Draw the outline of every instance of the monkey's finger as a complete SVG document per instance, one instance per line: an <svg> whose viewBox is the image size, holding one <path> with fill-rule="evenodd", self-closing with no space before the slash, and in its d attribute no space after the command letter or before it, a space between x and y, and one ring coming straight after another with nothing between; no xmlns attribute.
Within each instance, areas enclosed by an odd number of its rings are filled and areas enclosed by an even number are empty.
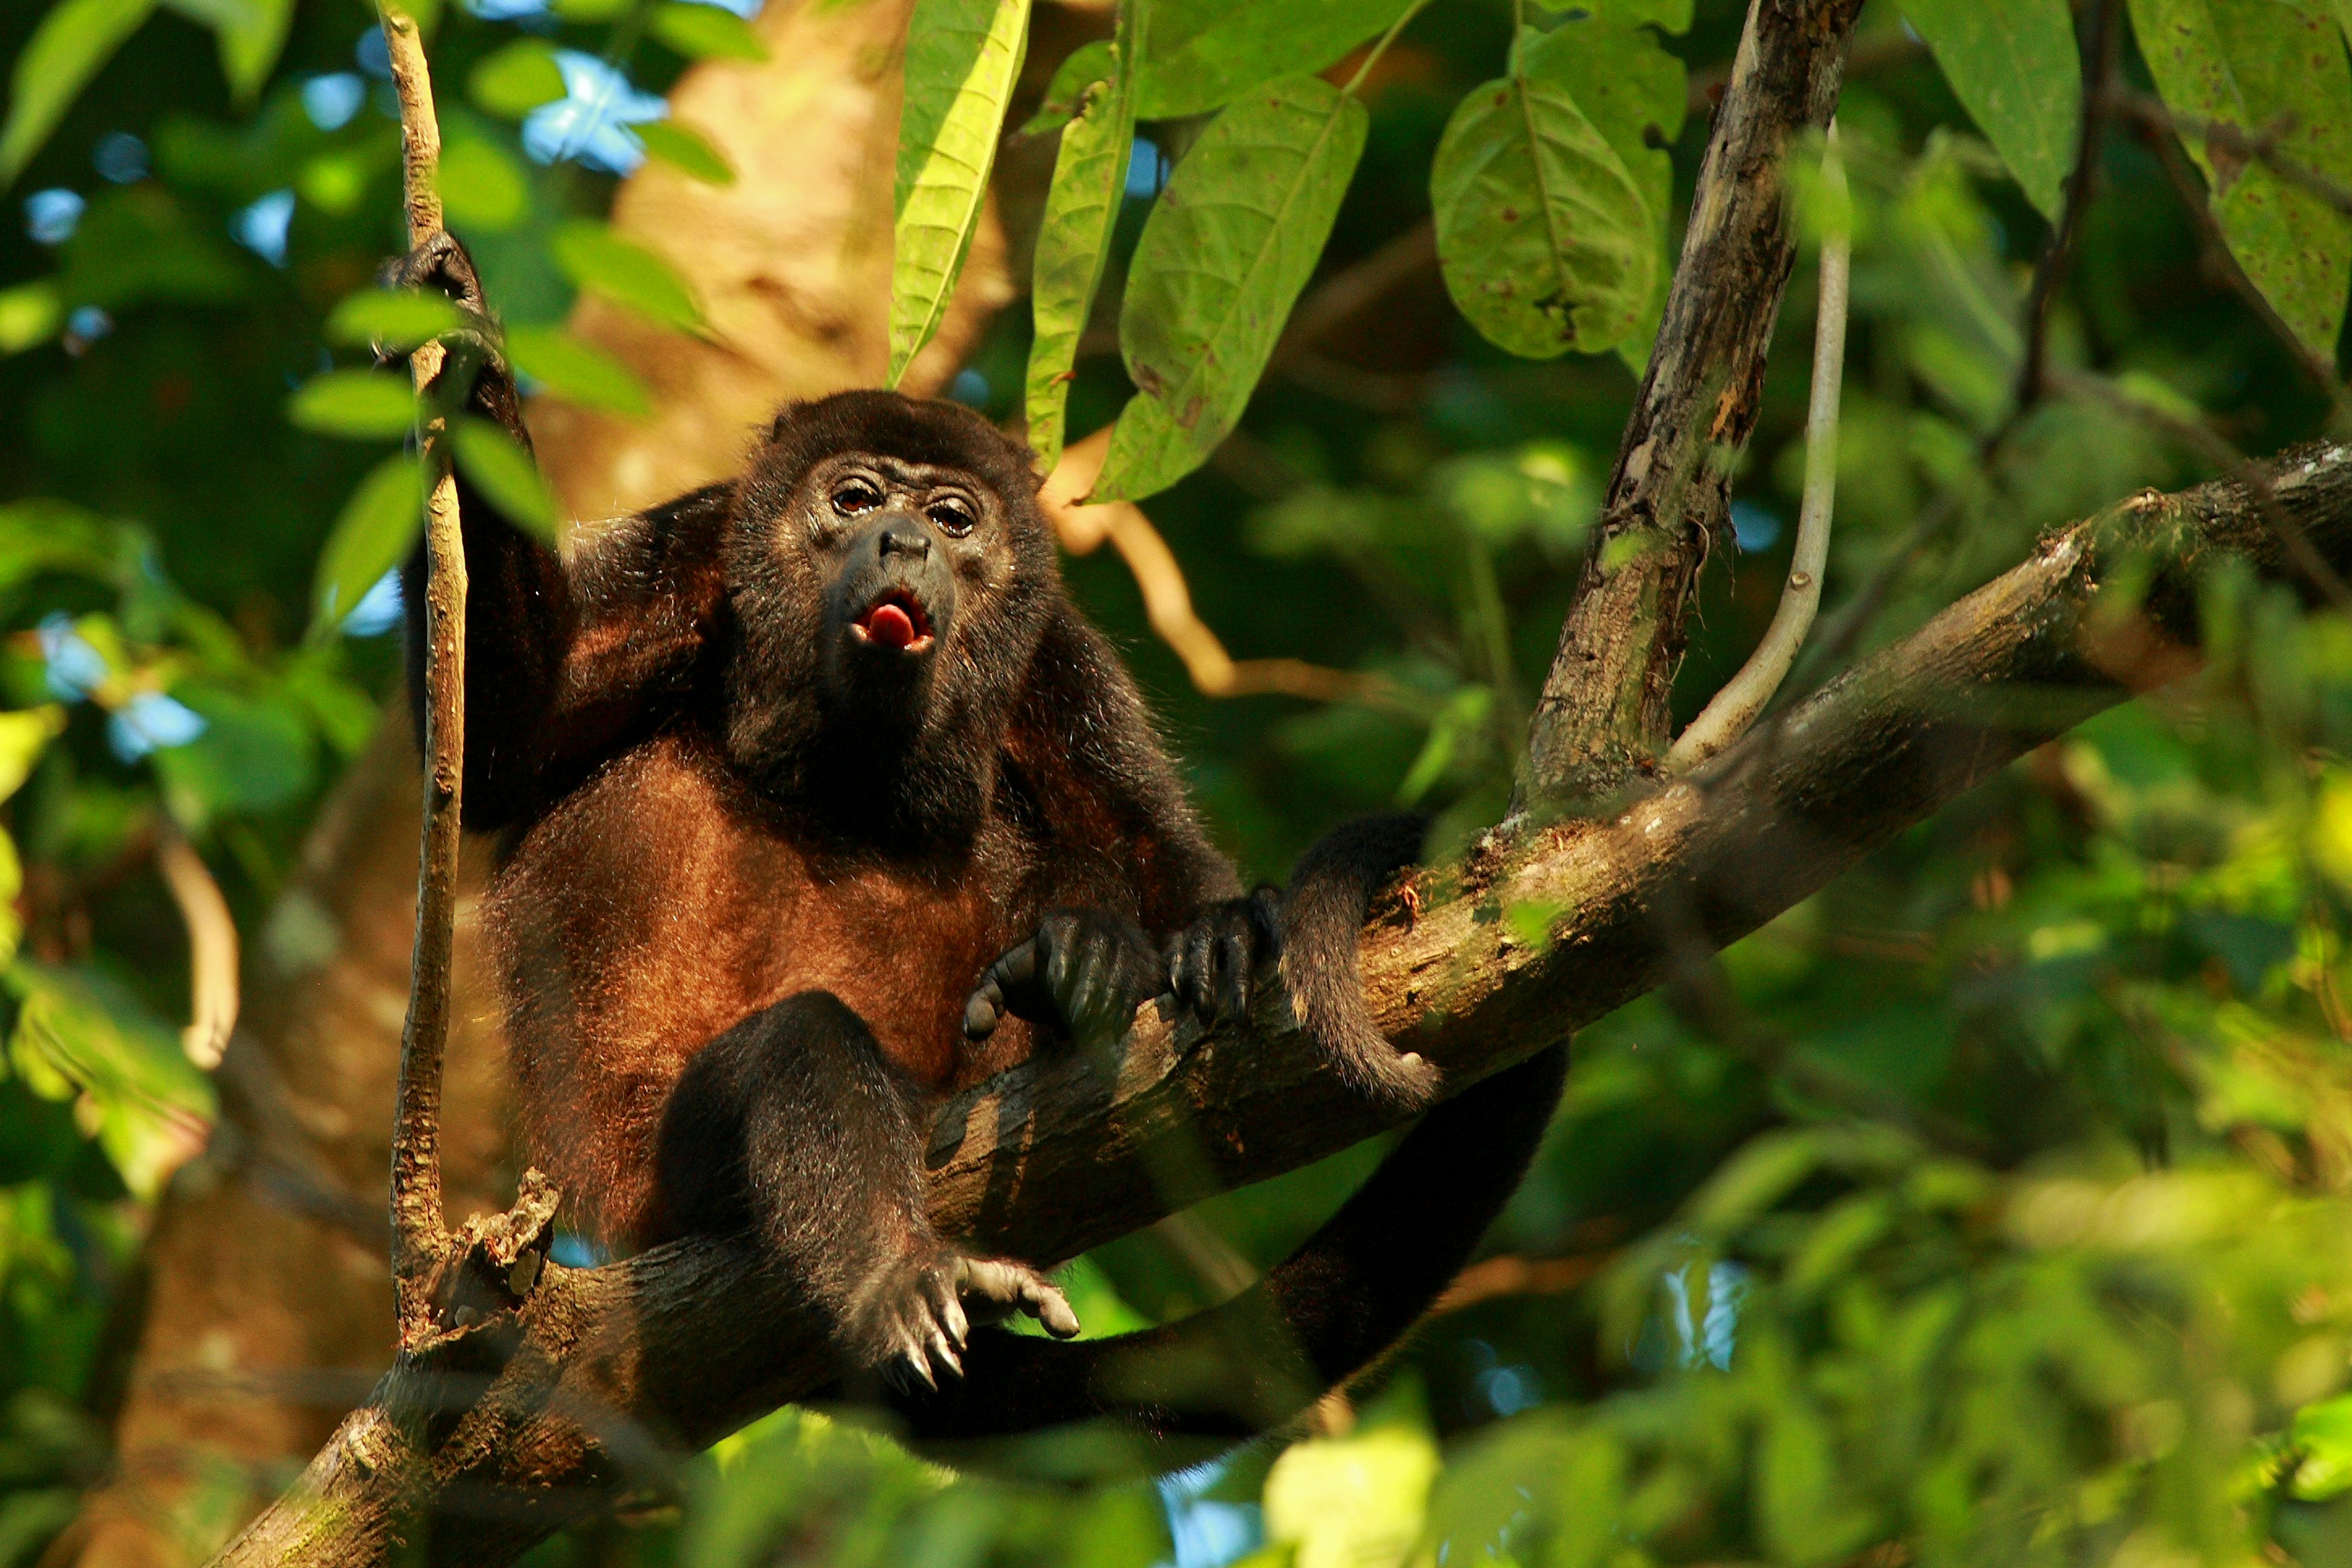
<svg viewBox="0 0 2352 1568"><path fill-rule="evenodd" d="M1199 922L1185 931L1185 985L1181 994L1187 1005L1204 1023L1215 1022L1215 988L1214 934L1206 922Z"/></svg>
<svg viewBox="0 0 2352 1568"><path fill-rule="evenodd" d="M1079 1321L1062 1291L1049 1281L1036 1278L1024 1288L1022 1304L1023 1310L1036 1319L1056 1339L1072 1339L1079 1331Z"/></svg>
<svg viewBox="0 0 2352 1568"><path fill-rule="evenodd" d="M942 1326L935 1321L929 1326L926 1347L929 1363L959 1379L964 1374L961 1363Z"/></svg>
<svg viewBox="0 0 2352 1568"><path fill-rule="evenodd" d="M984 972L980 984L969 997L964 1016L963 1029L967 1039L977 1042L991 1037L1005 1008L1002 986L992 972Z"/></svg>
<svg viewBox="0 0 2352 1568"><path fill-rule="evenodd" d="M974 995L988 994L992 1010L999 1016L1008 1014L1035 1021L1048 1016L1053 999L1039 985L1039 937L1033 937L1004 952L985 970Z"/></svg>
<svg viewBox="0 0 2352 1568"><path fill-rule="evenodd" d="M931 1318L938 1329L943 1331L951 1345L960 1348L968 1342L969 1322L961 1306L956 1281L959 1270L950 1268L941 1268L925 1272L922 1287Z"/></svg>
<svg viewBox="0 0 2352 1568"><path fill-rule="evenodd" d="M1221 972L1220 1001L1227 1017L1235 1020L1246 1019L1250 1010L1253 963L1248 942L1244 931L1237 930L1229 932L1219 943Z"/></svg>

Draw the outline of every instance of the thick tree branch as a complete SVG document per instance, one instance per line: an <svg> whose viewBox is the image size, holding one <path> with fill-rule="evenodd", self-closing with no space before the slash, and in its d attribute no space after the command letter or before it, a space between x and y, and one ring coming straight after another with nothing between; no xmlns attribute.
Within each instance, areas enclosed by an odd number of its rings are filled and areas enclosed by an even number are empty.
<svg viewBox="0 0 2352 1568"><path fill-rule="evenodd" d="M2147 492L2046 539L2032 558L1861 666L1713 764L1636 802L1612 821L1559 823L1513 839L1493 835L1459 865L1428 871L1367 931L1360 953L1369 997L1389 1037L1431 1056L1456 1089L1539 1049L1664 981L1688 941L1725 945L1809 895L1865 854L2021 753L2105 707L2194 668L2195 574L2214 556L2236 553L2278 574L2283 550L2254 497L2221 480L2171 498ZM404 1360L309 1468L301 1484L227 1553L227 1563L349 1565L384 1562L407 1510L435 1513L434 1560L490 1565L609 1500L617 1488L657 1481L662 1442L695 1447L835 1377L801 1309L747 1249L705 1238L590 1272L556 1269L492 1331ZM1025 1257L1059 1259L1151 1222L1205 1194L1292 1169L1391 1125L1392 1115L1348 1093L1303 1040L1266 1019L1249 1036L1187 1039L1146 1010L1115 1065L1067 1058L1031 1063L961 1098L937 1122L931 1147L931 1214L943 1231ZM2352 563L2352 445L2294 453L2266 467L2273 500L2329 560ZM1547 943L1523 944L1502 912L1517 905L1555 910Z"/></svg>
<svg viewBox="0 0 2352 1568"><path fill-rule="evenodd" d="M1859 0L1754 0L1697 182L1693 210L1647 373L1622 440L1578 595L1530 726L1527 797L1557 805L1604 797L1633 775L1653 771L1666 739L1672 680L1700 566L1727 523L1731 473L1759 415L1768 347L1796 252L1785 219L1784 160L1801 130L1826 127L1834 109Z"/></svg>

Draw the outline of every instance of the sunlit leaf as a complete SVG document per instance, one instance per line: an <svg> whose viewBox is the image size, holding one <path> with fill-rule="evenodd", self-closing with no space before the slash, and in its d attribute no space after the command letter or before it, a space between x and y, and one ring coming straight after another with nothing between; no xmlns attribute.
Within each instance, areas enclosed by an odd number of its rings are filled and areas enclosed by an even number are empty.
<svg viewBox="0 0 2352 1568"><path fill-rule="evenodd" d="M456 421L453 431L457 463L464 476L510 521L551 542L554 537L556 505L530 455L497 426L480 417L466 416Z"/></svg>
<svg viewBox="0 0 2352 1568"><path fill-rule="evenodd" d="M0 712L0 802L11 798L23 784L46 745L65 729L65 710L53 704L26 710Z"/></svg>
<svg viewBox="0 0 2352 1568"><path fill-rule="evenodd" d="M453 137L445 145L439 170L439 185L451 222L495 232L514 228L528 214L530 201L528 179L518 161L504 149L479 136Z"/></svg>
<svg viewBox="0 0 2352 1568"><path fill-rule="evenodd" d="M47 138L75 97L153 9L154 0L59 0L32 32L15 65L6 117L0 124L0 187L12 183Z"/></svg>
<svg viewBox="0 0 2352 1568"><path fill-rule="evenodd" d="M720 58L763 61L770 58L766 45L745 21L730 12L714 5L692 3L688 0L665 0L652 10L649 26L656 38L690 58Z"/></svg>
<svg viewBox="0 0 2352 1568"><path fill-rule="evenodd" d="M151 1199L172 1169L198 1148L215 1110L211 1084L185 1058L175 1032L148 1013L127 992L97 973L20 962L8 971L7 981L20 1005L9 1046L10 1065L34 1092L48 1099L76 1100L78 1120L99 1142L133 1194Z"/></svg>
<svg viewBox="0 0 2352 1568"><path fill-rule="evenodd" d="M701 311L687 286L662 258L596 222L577 219L558 228L551 244L552 254L566 274L583 288L592 289L656 323L683 331L699 333L705 326Z"/></svg>
<svg viewBox="0 0 2352 1568"><path fill-rule="evenodd" d="M1151 211L1132 263L1121 315L1122 351L1138 392L1120 415L1095 494L1099 500L1140 498L1168 488L1203 462L1237 421L1301 289L1314 270L1363 147L1369 118L1360 101L1318 79L1302 77L1279 81L1234 104L1214 121L1184 159Z"/></svg>
<svg viewBox="0 0 2352 1568"><path fill-rule="evenodd" d="M908 27L894 202L896 246L890 312L888 383L895 386L908 364L938 330L979 223L1009 98L1026 49L1030 0L918 0Z"/></svg>
<svg viewBox="0 0 2352 1568"><path fill-rule="evenodd" d="M461 325L463 320L457 307L438 292L412 289L390 290L367 289L345 297L328 316L324 333L331 342L354 347L382 344L389 352L404 353Z"/></svg>
<svg viewBox="0 0 2352 1568"><path fill-rule="evenodd" d="M348 370L324 373L300 386L288 404L289 417L298 426L319 434L358 439L392 439L407 436L415 419L415 397L407 377L385 372Z"/></svg>
<svg viewBox="0 0 2352 1568"><path fill-rule="evenodd" d="M1275 1462L1265 1482L1264 1501L1266 1531L1270 1541L1295 1544L1297 1568L1363 1568L1371 1564L1401 1564L1422 1532L1430 1490L1439 1468L1436 1447L1426 1434L1407 1425L1384 1425L1347 1438L1310 1440L1292 1445Z"/></svg>
<svg viewBox="0 0 2352 1568"><path fill-rule="evenodd" d="M2062 208L2063 183L2074 162L2081 102L2081 69L2071 10L2063 0L1905 0L1904 13L1928 44L1952 90L2003 159L2035 207L2054 223Z"/></svg>
<svg viewBox="0 0 2352 1568"><path fill-rule="evenodd" d="M1205 113L1238 100L1244 93L1284 77L1320 71L1393 24L1412 0L1324 0L1313 5L1270 5L1257 0L1163 0L1157 5L1138 87L1138 117L1150 121Z"/></svg>
<svg viewBox="0 0 2352 1568"><path fill-rule="evenodd" d="M2290 1430L2291 1439L2302 1456L2294 1476L2294 1495L2305 1500L2317 1502L2352 1489L2352 1394L2344 1394L2297 1410Z"/></svg>
<svg viewBox="0 0 2352 1568"><path fill-rule="evenodd" d="M36 281L0 291L0 354L15 353L49 340L57 334L63 323L65 312L62 300L54 282Z"/></svg>
<svg viewBox="0 0 2352 1568"><path fill-rule="evenodd" d="M1523 37L1514 74L1476 87L1454 110L1438 147L1431 180L1442 272L1457 307L1486 338L1510 352L1535 359L1608 349L1633 330L1654 289L1659 262L1657 235L1646 203L1615 151L1578 105L1566 81L1573 68L1565 47Z"/></svg>
<svg viewBox="0 0 2352 1568"><path fill-rule="evenodd" d="M1076 115L1064 127L1037 239L1033 282L1034 340L1027 366L1025 397L1028 437L1043 470L1050 472L1060 457L1069 383L1074 378L1077 346L1087 326L1124 195L1134 126L1133 75L1112 59L1113 76L1092 86ZM1148 19L1150 0L1129 0L1120 8L1119 24L1125 40L1118 54L1132 58L1137 28Z"/></svg>
<svg viewBox="0 0 2352 1568"><path fill-rule="evenodd" d="M541 383L548 391L572 404L638 416L651 412L651 396L643 384L622 362L560 328L520 325L508 329L505 341L506 354L517 370Z"/></svg>
<svg viewBox="0 0 2352 1568"><path fill-rule="evenodd" d="M2287 0L2132 0L2131 13L2143 56L2167 105L2178 114L2229 124L2250 138L2275 136L2277 151L2340 185L2352 185L2352 70L2336 19L2318 5ZM2352 279L2352 219L2263 164L2210 148L2191 130L2182 139L2207 175L2214 214L2247 275L2309 351L2333 364Z"/></svg>
<svg viewBox="0 0 2352 1568"><path fill-rule="evenodd" d="M474 103L488 112L510 120L520 120L532 109L564 97L566 89L551 46L537 39L522 38L506 44L477 63L467 78L467 90Z"/></svg>
<svg viewBox="0 0 2352 1568"><path fill-rule="evenodd" d="M702 183L721 186L731 185L737 178L736 170L703 134L672 119L642 122L631 127L649 155L667 163Z"/></svg>
<svg viewBox="0 0 2352 1568"><path fill-rule="evenodd" d="M313 595L313 618L310 633L314 638L333 633L375 584L406 560L421 532L424 495L421 468L416 458L403 452L385 459L365 477L340 512L320 556Z"/></svg>
<svg viewBox="0 0 2352 1568"><path fill-rule="evenodd" d="M1036 111L1019 130L1018 134L1026 137L1043 136L1064 127L1077 113L1089 89L1109 79L1115 69L1114 47L1110 39L1096 39L1072 51L1056 68Z"/></svg>

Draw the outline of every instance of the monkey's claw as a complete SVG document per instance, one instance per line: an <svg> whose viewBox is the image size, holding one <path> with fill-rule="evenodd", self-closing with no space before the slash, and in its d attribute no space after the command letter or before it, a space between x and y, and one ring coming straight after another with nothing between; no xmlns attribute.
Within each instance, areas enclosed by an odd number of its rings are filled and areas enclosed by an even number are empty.
<svg viewBox="0 0 2352 1568"><path fill-rule="evenodd" d="M1170 988L1181 1011L1189 1011L1205 1026L1247 1018L1262 971L1280 957L1279 892L1270 886L1262 886L1246 897L1216 904L1168 942L1167 957Z"/></svg>
<svg viewBox="0 0 2352 1568"><path fill-rule="evenodd" d="M1075 910L1048 913L1030 938L1009 950L984 971L967 1003L963 1027L969 1040L985 1040L1004 1015L1056 1025L1080 1044L1108 1044L1123 1036L1138 1007L1166 988L1165 966L1144 932L1132 922L1101 910Z"/></svg>
<svg viewBox="0 0 2352 1568"><path fill-rule="evenodd" d="M879 1337L884 1348L884 1375L909 1394L919 1388L935 1390L941 1376L960 1378L972 1322L995 1322L1018 1311L1035 1318L1054 1337L1068 1338L1078 1332L1079 1322L1060 1289L1037 1270L1010 1259L972 1258L950 1250L914 1268L882 1310Z"/></svg>

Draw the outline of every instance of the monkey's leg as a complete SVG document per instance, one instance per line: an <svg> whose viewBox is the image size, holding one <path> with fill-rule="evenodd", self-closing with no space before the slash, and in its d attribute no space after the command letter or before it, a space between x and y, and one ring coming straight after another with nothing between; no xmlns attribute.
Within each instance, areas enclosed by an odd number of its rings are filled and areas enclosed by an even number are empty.
<svg viewBox="0 0 2352 1568"><path fill-rule="evenodd" d="M656 1232L751 1230L832 1321L835 1340L858 1369L884 1367L930 1384L938 1372L957 1373L969 1331L968 1300L982 1318L1024 1310L1061 1338L1076 1333L1078 1322L1059 1290L1036 1270L1013 1260L971 1257L941 1242L923 1215L919 1135L906 1088L889 1069L876 1039L856 1014L829 993L810 992L781 1001L719 1037L691 1058L664 1114L656 1153Z"/></svg>

